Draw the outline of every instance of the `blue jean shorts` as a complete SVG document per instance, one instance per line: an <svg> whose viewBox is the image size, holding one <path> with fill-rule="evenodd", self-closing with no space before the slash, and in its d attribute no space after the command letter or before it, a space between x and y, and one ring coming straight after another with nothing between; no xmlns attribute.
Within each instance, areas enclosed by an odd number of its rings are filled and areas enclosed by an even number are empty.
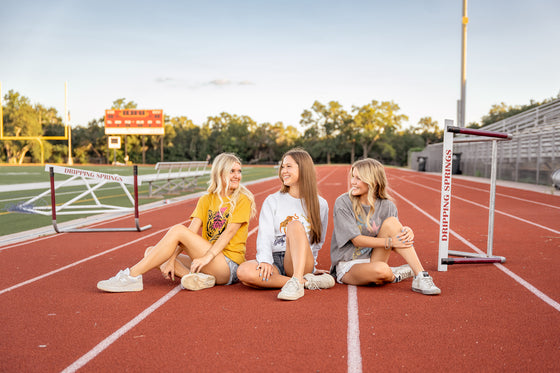
<svg viewBox="0 0 560 373"><path fill-rule="evenodd" d="M238 282L237 271L239 264L238 264L226 256L225 258L230 270L230 275L228 283L225 285L230 285Z"/></svg>
<svg viewBox="0 0 560 373"><path fill-rule="evenodd" d="M276 266L279 271L281 275L286 276L286 272L284 267L284 263L285 251L281 251L283 252L273 252L273 262L274 266Z"/></svg>

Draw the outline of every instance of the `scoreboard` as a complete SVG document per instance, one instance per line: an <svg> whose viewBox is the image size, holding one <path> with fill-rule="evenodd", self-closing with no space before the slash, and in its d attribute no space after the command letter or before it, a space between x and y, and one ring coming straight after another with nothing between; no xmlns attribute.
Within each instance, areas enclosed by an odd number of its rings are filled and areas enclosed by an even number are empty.
<svg viewBox="0 0 560 373"><path fill-rule="evenodd" d="M164 121L163 110L116 109L105 110L105 135L164 135Z"/></svg>

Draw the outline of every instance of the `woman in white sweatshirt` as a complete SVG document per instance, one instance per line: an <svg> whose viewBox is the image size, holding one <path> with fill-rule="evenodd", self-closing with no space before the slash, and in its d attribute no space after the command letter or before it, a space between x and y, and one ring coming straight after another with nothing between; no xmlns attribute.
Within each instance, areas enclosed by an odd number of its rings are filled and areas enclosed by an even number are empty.
<svg viewBox="0 0 560 373"><path fill-rule="evenodd" d="M328 274L314 275L317 256L325 240L328 220L328 203L318 195L315 167L312 158L304 149L296 148L284 154L280 163L279 176L282 183L281 190L268 196L265 200L260 213L256 260L245 262L240 265L237 272L239 280L247 286L259 288L282 288L277 298L284 300L296 300L304 295L304 289L322 289L334 286L334 278Z"/></svg>

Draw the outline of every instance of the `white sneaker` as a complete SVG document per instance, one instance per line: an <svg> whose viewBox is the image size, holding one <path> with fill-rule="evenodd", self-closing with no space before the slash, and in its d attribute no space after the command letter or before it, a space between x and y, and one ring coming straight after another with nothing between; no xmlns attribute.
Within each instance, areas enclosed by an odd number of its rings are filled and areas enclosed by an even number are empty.
<svg viewBox="0 0 560 373"><path fill-rule="evenodd" d="M310 273L303 276L306 281L304 285L305 289L313 290L324 289L332 288L335 284L335 280L330 274L326 274L316 275Z"/></svg>
<svg viewBox="0 0 560 373"><path fill-rule="evenodd" d="M412 290L426 295L437 295L441 293L440 289L436 287L431 276L426 271L422 271L413 279L412 286Z"/></svg>
<svg viewBox="0 0 560 373"><path fill-rule="evenodd" d="M192 290L193 291L200 290L213 287L215 284L215 277L211 275L203 273L189 273L181 278L181 284L184 289Z"/></svg>
<svg viewBox="0 0 560 373"><path fill-rule="evenodd" d="M410 266L408 264L397 267L391 267L391 269L395 277L395 279L391 282L395 283L400 282L404 280L414 276L414 273Z"/></svg>
<svg viewBox="0 0 560 373"><path fill-rule="evenodd" d="M304 285L300 283L296 277L292 277L282 288L280 293L277 295L278 299L287 300L296 300L300 298L304 295Z"/></svg>
<svg viewBox="0 0 560 373"><path fill-rule="evenodd" d="M129 292L142 291L143 287L142 274L135 277L130 276L130 271L128 267L127 269L119 271L117 275L107 280L99 281L97 285L98 289L108 292Z"/></svg>

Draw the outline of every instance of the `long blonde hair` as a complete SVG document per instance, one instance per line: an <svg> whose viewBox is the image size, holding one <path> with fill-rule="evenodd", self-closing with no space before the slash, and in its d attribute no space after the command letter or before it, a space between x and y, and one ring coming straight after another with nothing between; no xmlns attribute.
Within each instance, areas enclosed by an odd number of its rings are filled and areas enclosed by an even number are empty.
<svg viewBox="0 0 560 373"><path fill-rule="evenodd" d="M320 209L317 186L316 173L313 161L310 155L303 148L294 148L285 153L282 157L280 164L281 166L286 156L291 156L298 166L299 172L299 186L300 196L303 201L303 206L309 218L311 227L309 238L311 243L320 243L322 235L322 225L320 213ZM280 193L288 193L290 188L282 183ZM279 167L278 176L282 182L282 175L281 177L282 168Z"/></svg>
<svg viewBox="0 0 560 373"><path fill-rule="evenodd" d="M348 193L353 206L354 214L359 221L366 225L367 229L373 229L370 221L375 211L374 203L376 199L385 199L394 200L387 192L388 183L384 167L378 160L367 158L355 162L352 166L350 172L350 177L352 177L352 173L355 172L362 182L368 184L367 203L370 207L370 208L366 216L366 214L359 197L352 195L350 190Z"/></svg>
<svg viewBox="0 0 560 373"><path fill-rule="evenodd" d="M207 192L217 194L223 205L222 194L226 195L229 188L229 178L227 177L231 171L235 163L242 165L241 160L235 155L231 153L220 153L215 159L212 164L211 175ZM238 201L240 195L244 195L249 199L251 206L251 218L256 215L256 208L253 194L243 185L240 183L239 188L235 189L229 199L229 203L231 208L229 212L233 212Z"/></svg>

